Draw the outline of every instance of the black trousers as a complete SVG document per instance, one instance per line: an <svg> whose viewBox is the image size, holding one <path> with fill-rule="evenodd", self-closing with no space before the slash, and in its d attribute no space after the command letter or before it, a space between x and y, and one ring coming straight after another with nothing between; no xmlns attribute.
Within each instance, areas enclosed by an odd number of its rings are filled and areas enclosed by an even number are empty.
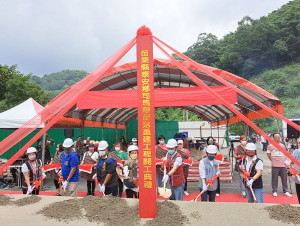
<svg viewBox="0 0 300 226"><path fill-rule="evenodd" d="M267 143L266 142L262 142L263 147L263 151L267 151Z"/></svg>
<svg viewBox="0 0 300 226"><path fill-rule="evenodd" d="M121 179L119 177L118 179L118 196L121 197L122 197L123 189L123 183Z"/></svg>
<svg viewBox="0 0 300 226"><path fill-rule="evenodd" d="M59 185L58 180L54 180L54 183L57 190L59 187Z"/></svg>
<svg viewBox="0 0 300 226"><path fill-rule="evenodd" d="M185 177L185 184L184 191L187 191L187 177Z"/></svg>
<svg viewBox="0 0 300 226"><path fill-rule="evenodd" d="M118 186L114 186L116 187L106 187L105 189L105 193L104 191L105 195L113 194L111 195L116 197L117 195L118 197Z"/></svg>
<svg viewBox="0 0 300 226"><path fill-rule="evenodd" d="M298 199L299 205L300 203L300 184L295 183L296 191Z"/></svg>
<svg viewBox="0 0 300 226"><path fill-rule="evenodd" d="M95 188L96 184L94 180L92 181L87 180L87 193L89 194L93 194L95 192Z"/></svg>
<svg viewBox="0 0 300 226"><path fill-rule="evenodd" d="M220 178L218 177L217 179L218 183L216 191L216 194L220 194Z"/></svg>
<svg viewBox="0 0 300 226"><path fill-rule="evenodd" d="M125 192L126 192L126 196L127 198L131 198L136 197L134 198L139 198L138 195L139 194L131 189L126 189Z"/></svg>
<svg viewBox="0 0 300 226"><path fill-rule="evenodd" d="M34 189L31 194L34 195L39 195L39 189ZM25 188L22 188L23 194L27 194L27 190L29 189Z"/></svg>

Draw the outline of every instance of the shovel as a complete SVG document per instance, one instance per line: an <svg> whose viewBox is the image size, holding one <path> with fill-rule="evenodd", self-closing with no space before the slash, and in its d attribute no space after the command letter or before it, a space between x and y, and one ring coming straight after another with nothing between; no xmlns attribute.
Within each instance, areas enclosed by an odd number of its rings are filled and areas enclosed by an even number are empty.
<svg viewBox="0 0 300 226"><path fill-rule="evenodd" d="M162 196L164 198L169 198L172 194L172 193L171 189L166 188L166 183L164 180L163 185L163 187L158 187L158 191L161 197ZM164 175L166 175L166 165L164 165Z"/></svg>

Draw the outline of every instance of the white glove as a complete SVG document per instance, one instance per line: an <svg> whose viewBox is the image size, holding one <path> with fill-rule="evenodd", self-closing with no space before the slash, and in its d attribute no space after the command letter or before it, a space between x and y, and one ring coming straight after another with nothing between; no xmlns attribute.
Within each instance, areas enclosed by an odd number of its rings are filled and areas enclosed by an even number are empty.
<svg viewBox="0 0 300 226"><path fill-rule="evenodd" d="M252 185L254 181L255 180L251 179L247 182L247 186L252 187Z"/></svg>
<svg viewBox="0 0 300 226"><path fill-rule="evenodd" d="M46 175L47 174L43 173L40 175L42 176L42 180L46 179Z"/></svg>
<svg viewBox="0 0 300 226"><path fill-rule="evenodd" d="M28 186L27 194L31 194L34 188L32 186Z"/></svg>
<svg viewBox="0 0 300 226"><path fill-rule="evenodd" d="M162 180L162 182L168 182L169 176L167 173L166 176L165 174Z"/></svg>
<svg viewBox="0 0 300 226"><path fill-rule="evenodd" d="M125 172L124 173L125 179L128 179L129 175L129 172L127 171Z"/></svg>
<svg viewBox="0 0 300 226"><path fill-rule="evenodd" d="M68 181L67 180L62 183L62 188L65 189L66 189L67 185L68 185Z"/></svg>
<svg viewBox="0 0 300 226"><path fill-rule="evenodd" d="M93 180L97 179L97 173L95 173L92 178Z"/></svg>
<svg viewBox="0 0 300 226"><path fill-rule="evenodd" d="M207 184L203 184L202 192L203 190L204 192L207 191L207 190L209 186L208 184L206 185Z"/></svg>
<svg viewBox="0 0 300 226"><path fill-rule="evenodd" d="M100 189L101 190L99 191L104 193L105 191L105 186L103 184Z"/></svg>
<svg viewBox="0 0 300 226"><path fill-rule="evenodd" d="M285 164L288 166L290 166L290 161L285 161Z"/></svg>

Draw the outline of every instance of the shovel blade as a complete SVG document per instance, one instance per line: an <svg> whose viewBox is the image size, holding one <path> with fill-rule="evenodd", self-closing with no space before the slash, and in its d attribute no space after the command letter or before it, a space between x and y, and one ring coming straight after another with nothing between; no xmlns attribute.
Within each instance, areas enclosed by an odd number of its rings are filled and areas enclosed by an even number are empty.
<svg viewBox="0 0 300 226"><path fill-rule="evenodd" d="M164 198L169 198L172 194L172 193L171 189L165 188L161 187L163 188L159 187L158 190L158 191L161 197L162 196Z"/></svg>

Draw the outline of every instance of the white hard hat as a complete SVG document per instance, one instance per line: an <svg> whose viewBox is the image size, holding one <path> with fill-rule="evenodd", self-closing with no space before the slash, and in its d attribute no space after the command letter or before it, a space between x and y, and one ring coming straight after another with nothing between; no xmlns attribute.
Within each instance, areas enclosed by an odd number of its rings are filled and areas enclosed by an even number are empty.
<svg viewBox="0 0 300 226"><path fill-rule="evenodd" d="M137 142L137 138L132 138L133 143L134 141Z"/></svg>
<svg viewBox="0 0 300 226"><path fill-rule="evenodd" d="M103 141L105 140L99 142L98 150L101 151L105 150L109 145L108 145L107 141Z"/></svg>
<svg viewBox="0 0 300 226"><path fill-rule="evenodd" d="M217 154L217 147L214 145L208 145L206 151L208 154Z"/></svg>
<svg viewBox="0 0 300 226"><path fill-rule="evenodd" d="M255 151L256 149L256 145L253 143L247 143L246 147L244 148L247 150L251 150Z"/></svg>
<svg viewBox="0 0 300 226"><path fill-rule="evenodd" d="M166 145L167 148L175 148L177 145L177 141L174 139L169 139Z"/></svg>
<svg viewBox="0 0 300 226"><path fill-rule="evenodd" d="M130 152L135 150L138 151L138 146L134 145L130 145L127 150L128 153L130 153Z"/></svg>
<svg viewBox="0 0 300 226"><path fill-rule="evenodd" d="M35 147L31 147L27 149L27 154L32 153L37 153L37 151Z"/></svg>
<svg viewBox="0 0 300 226"><path fill-rule="evenodd" d="M64 140L63 145L64 148L68 148L72 146L73 146L74 143L72 139L70 138L68 138Z"/></svg>

